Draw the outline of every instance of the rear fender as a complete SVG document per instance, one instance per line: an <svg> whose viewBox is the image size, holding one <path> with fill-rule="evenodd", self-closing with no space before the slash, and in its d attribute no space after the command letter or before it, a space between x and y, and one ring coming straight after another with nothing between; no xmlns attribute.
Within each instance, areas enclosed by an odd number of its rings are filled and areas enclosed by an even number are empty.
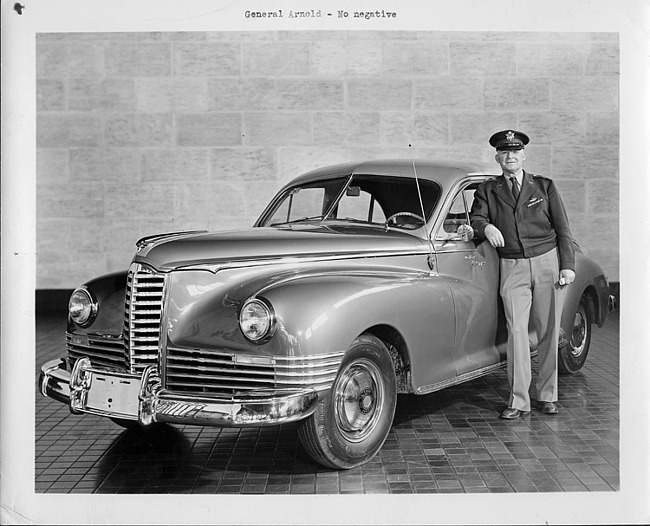
<svg viewBox="0 0 650 526"><path fill-rule="evenodd" d="M564 336L571 334L573 326L575 315L582 297L586 295L591 301L593 320L598 326L602 326L606 321L608 313L609 284L601 268L595 263L580 253L576 253L576 279L571 285L567 286L567 293L563 308L561 327Z"/></svg>

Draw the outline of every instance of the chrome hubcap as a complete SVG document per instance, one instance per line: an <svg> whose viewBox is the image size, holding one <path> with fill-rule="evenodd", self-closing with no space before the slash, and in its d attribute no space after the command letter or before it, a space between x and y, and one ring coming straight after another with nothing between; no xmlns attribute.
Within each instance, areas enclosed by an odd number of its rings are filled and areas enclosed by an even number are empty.
<svg viewBox="0 0 650 526"><path fill-rule="evenodd" d="M573 328L570 343L571 351L574 356L578 356L583 352L586 340L587 328L585 314L579 309L575 316Z"/></svg>
<svg viewBox="0 0 650 526"><path fill-rule="evenodd" d="M361 358L350 364L341 374L335 388L335 406L337 425L340 431L349 441L358 442L362 440L372 432L381 414L381 409L384 397L384 390L380 372L373 362Z"/></svg>

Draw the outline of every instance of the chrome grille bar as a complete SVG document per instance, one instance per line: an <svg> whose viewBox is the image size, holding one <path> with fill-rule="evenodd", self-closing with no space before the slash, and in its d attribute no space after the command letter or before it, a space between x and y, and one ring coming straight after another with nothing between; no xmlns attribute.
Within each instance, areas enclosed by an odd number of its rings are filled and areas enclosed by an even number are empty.
<svg viewBox="0 0 650 526"><path fill-rule="evenodd" d="M269 357L203 350L168 347L166 366L166 387L171 391L210 393L222 395L231 395L237 392L260 389L311 388L318 390L328 389L335 378L344 353L337 353L304 357Z"/></svg>
<svg viewBox="0 0 650 526"><path fill-rule="evenodd" d="M128 369L132 372L139 372L149 365L156 364L158 356L162 316L165 280L164 275L156 273L144 265L134 264L130 267L127 277L124 323L124 358Z"/></svg>
<svg viewBox="0 0 650 526"><path fill-rule="evenodd" d="M93 364L114 368L124 369L124 349L122 339L118 336L93 336L80 338L69 333L66 333L66 346L68 362L71 368L80 357L88 356Z"/></svg>

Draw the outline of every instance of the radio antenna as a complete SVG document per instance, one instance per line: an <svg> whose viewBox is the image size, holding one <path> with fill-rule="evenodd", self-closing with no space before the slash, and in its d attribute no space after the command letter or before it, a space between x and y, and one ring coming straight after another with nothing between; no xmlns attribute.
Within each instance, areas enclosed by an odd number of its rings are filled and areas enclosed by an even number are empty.
<svg viewBox="0 0 650 526"><path fill-rule="evenodd" d="M417 174L412 148L412 144L408 144L411 157L412 165L415 178L416 186L418 194L419 201L421 209L424 226L426 225L426 217L423 202L419 181Z"/></svg>
<svg viewBox="0 0 650 526"><path fill-rule="evenodd" d="M409 150L411 158L418 196L422 214L424 232L428 242L429 247L429 251L428 264L433 271L434 265L435 251L430 237L426 229L426 218L422 195L416 168L415 161L411 144L409 142Z"/></svg>

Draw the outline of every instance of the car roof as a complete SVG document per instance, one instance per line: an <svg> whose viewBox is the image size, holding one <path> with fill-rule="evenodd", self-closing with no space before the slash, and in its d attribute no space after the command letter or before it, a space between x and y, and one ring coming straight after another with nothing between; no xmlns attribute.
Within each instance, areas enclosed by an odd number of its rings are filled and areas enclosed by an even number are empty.
<svg viewBox="0 0 650 526"><path fill-rule="evenodd" d="M383 159L335 164L319 168L308 172L292 180L289 185L293 186L297 183L309 182L338 175L361 174L386 175L412 178L416 172L418 178L436 181L444 187L452 184L459 178L469 174L486 175L498 175L502 172L497 165L483 162L463 161L438 161L418 159Z"/></svg>

